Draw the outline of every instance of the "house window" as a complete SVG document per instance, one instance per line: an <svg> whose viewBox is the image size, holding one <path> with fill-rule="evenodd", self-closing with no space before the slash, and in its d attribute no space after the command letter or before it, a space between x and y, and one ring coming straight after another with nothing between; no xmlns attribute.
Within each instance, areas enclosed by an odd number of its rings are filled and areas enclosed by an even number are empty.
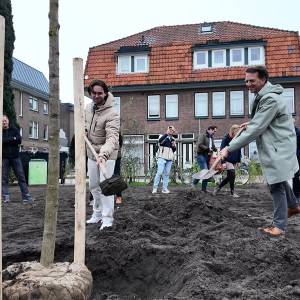
<svg viewBox="0 0 300 300"><path fill-rule="evenodd" d="M132 56L128 55L119 55L118 57L117 72L118 74L135 73L144 73L148 72L148 55L136 55Z"/></svg>
<svg viewBox="0 0 300 300"><path fill-rule="evenodd" d="M44 140L48 140L48 125L44 125L43 134L43 138Z"/></svg>
<svg viewBox="0 0 300 300"><path fill-rule="evenodd" d="M166 95L166 118L178 118L178 95Z"/></svg>
<svg viewBox="0 0 300 300"><path fill-rule="evenodd" d="M45 102L43 104L43 112L44 114L48 114L48 104L49 103Z"/></svg>
<svg viewBox="0 0 300 300"><path fill-rule="evenodd" d="M194 54L194 69L208 68L208 51L195 51Z"/></svg>
<svg viewBox="0 0 300 300"><path fill-rule="evenodd" d="M224 49L220 50L213 50L212 53L212 67L225 67L226 65L226 50L222 50Z"/></svg>
<svg viewBox="0 0 300 300"><path fill-rule="evenodd" d="M192 139L193 141L194 137L194 133L184 133L186 134L181 134L181 139L184 140L188 140Z"/></svg>
<svg viewBox="0 0 300 300"><path fill-rule="evenodd" d="M160 117L160 96L158 95L151 95L153 96L148 96L148 118L151 119L156 119Z"/></svg>
<svg viewBox="0 0 300 300"><path fill-rule="evenodd" d="M294 92L294 88L285 88L282 95L284 100L285 101L287 102L288 110L291 114L295 113L295 109Z"/></svg>
<svg viewBox="0 0 300 300"><path fill-rule="evenodd" d="M249 111L249 115L251 115L253 102L254 102L255 94L250 92L249 90L248 95L248 103Z"/></svg>
<svg viewBox="0 0 300 300"><path fill-rule="evenodd" d="M132 167L133 172L132 176L140 176L144 174L144 135L124 135L123 138L123 154L122 159L128 160L132 163L131 167Z"/></svg>
<svg viewBox="0 0 300 300"><path fill-rule="evenodd" d="M249 47L248 50L248 63L249 65L253 65L264 64L265 63L264 52L264 48L262 47Z"/></svg>
<svg viewBox="0 0 300 300"><path fill-rule="evenodd" d="M215 117L224 117L225 115L225 92L214 92L212 95L212 100L213 111L212 116Z"/></svg>
<svg viewBox="0 0 300 300"><path fill-rule="evenodd" d="M23 94L24 93L20 92L19 105L19 116L22 117L23 115Z"/></svg>
<svg viewBox="0 0 300 300"><path fill-rule="evenodd" d="M236 48L234 49L230 49L230 66L240 66L244 65L244 49L242 48Z"/></svg>
<svg viewBox="0 0 300 300"><path fill-rule="evenodd" d="M244 113L244 95L243 91L231 91L230 94L230 115L234 116L239 115L243 115Z"/></svg>
<svg viewBox="0 0 300 300"><path fill-rule="evenodd" d="M249 155L248 153L250 159L252 159L254 153L256 150L256 154L258 152L257 147L257 145L255 141L254 141L250 143L249 144L249 149L248 147L249 153Z"/></svg>
<svg viewBox="0 0 300 300"><path fill-rule="evenodd" d="M115 110L118 114L120 117L120 97L114 97L114 102L113 102Z"/></svg>
<svg viewBox="0 0 300 300"><path fill-rule="evenodd" d="M30 96L29 99L29 106L30 110L37 111L38 111L38 100L35 98Z"/></svg>
<svg viewBox="0 0 300 300"><path fill-rule="evenodd" d="M29 138L36 139L38 139L38 123L34 121L30 121L29 124Z"/></svg>
<svg viewBox="0 0 300 300"><path fill-rule="evenodd" d="M195 117L208 117L208 93L196 93L195 96Z"/></svg>

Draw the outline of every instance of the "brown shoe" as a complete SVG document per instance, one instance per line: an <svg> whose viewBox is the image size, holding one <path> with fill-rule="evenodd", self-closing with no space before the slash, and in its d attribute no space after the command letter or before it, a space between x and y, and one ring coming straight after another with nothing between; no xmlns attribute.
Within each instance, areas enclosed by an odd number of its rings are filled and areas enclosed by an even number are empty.
<svg viewBox="0 0 300 300"><path fill-rule="evenodd" d="M286 232L276 227L267 227L265 228L257 228L264 233L265 233L271 236L283 236L285 233Z"/></svg>
<svg viewBox="0 0 300 300"><path fill-rule="evenodd" d="M288 218L292 217L292 216L300 213L300 206L298 206L294 208L288 208Z"/></svg>

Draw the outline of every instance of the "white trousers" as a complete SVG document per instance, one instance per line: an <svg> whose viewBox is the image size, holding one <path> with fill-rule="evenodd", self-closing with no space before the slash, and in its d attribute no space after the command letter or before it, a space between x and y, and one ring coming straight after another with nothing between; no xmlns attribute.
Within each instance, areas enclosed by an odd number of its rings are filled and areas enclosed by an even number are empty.
<svg viewBox="0 0 300 300"><path fill-rule="evenodd" d="M102 217L103 224L108 225L112 225L113 221L114 205L114 195L110 196L104 196L101 191L99 183L105 180L105 179L102 173L94 160L88 158L88 164L89 186L90 192L92 193L94 201L93 210L93 215L97 217ZM115 163L115 160L108 160L106 163L106 174L109 178L113 175Z"/></svg>

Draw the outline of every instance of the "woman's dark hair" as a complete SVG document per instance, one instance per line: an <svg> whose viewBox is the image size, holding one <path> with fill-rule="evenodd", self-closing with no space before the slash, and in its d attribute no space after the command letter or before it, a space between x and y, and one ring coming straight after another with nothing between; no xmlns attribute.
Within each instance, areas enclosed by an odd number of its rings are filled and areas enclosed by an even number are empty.
<svg viewBox="0 0 300 300"><path fill-rule="evenodd" d="M259 65L257 66L253 66L246 69L246 73L248 73L253 74L258 73L258 77L261 79L265 79L267 82L269 79L269 74L265 66Z"/></svg>
<svg viewBox="0 0 300 300"><path fill-rule="evenodd" d="M107 96L106 96L105 100L107 99L109 90L108 87L104 81L100 80L93 80L89 85L87 90L88 90L89 95L91 95L94 86L101 86L103 88L104 92Z"/></svg>

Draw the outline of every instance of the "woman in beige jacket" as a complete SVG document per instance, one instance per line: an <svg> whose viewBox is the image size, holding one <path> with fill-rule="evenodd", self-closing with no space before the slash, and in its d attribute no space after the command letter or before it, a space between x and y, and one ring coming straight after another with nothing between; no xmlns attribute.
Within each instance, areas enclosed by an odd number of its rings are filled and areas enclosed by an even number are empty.
<svg viewBox="0 0 300 300"><path fill-rule="evenodd" d="M102 222L101 229L112 226L113 222L114 202L114 196L104 196L101 192L99 183L105 179L101 170L105 170L107 177L111 177L113 173L118 151L119 132L120 122L119 117L113 106L113 96L110 92L109 94L107 85L102 80L93 80L88 88L88 93L91 95L93 102L86 107L86 128L87 136L98 155L96 159L88 147L87 149L88 163L89 187L94 199L93 212L92 216L87 222L88 224Z"/></svg>

